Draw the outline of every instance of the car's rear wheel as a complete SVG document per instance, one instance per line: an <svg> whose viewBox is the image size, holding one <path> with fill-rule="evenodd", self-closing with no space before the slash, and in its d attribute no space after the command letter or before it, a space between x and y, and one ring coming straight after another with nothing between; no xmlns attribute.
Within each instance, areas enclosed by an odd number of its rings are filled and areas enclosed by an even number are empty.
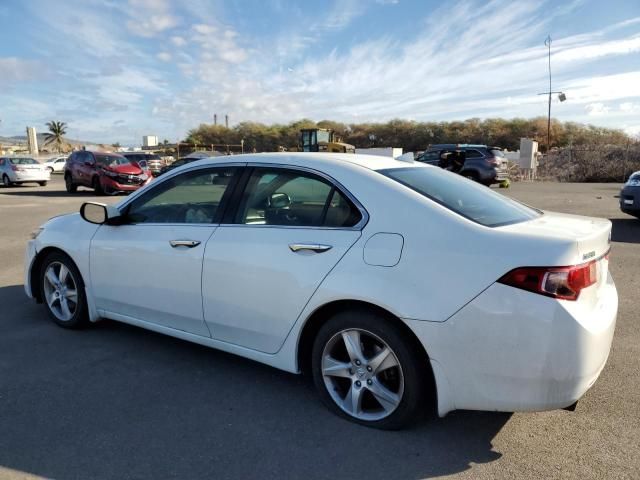
<svg viewBox="0 0 640 480"><path fill-rule="evenodd" d="M77 187L78 186L73 183L71 175L69 175L69 174L65 176L65 187L67 192L70 193L74 193L77 191Z"/></svg>
<svg viewBox="0 0 640 480"><path fill-rule="evenodd" d="M46 181L41 181L43 182L38 182L40 186L46 186L48 182Z"/></svg>
<svg viewBox="0 0 640 480"><path fill-rule="evenodd" d="M355 422L368 426L383 429L398 429L419 418L423 405L425 385L424 367L412 347L412 343L402 331L390 321L382 316L366 310L349 310L335 315L321 327L315 339L312 354L312 367L314 382L322 400L332 411Z"/></svg>
<svg viewBox="0 0 640 480"><path fill-rule="evenodd" d="M4 187L8 187L12 186L12 183L9 178L5 173L2 178L3 184Z"/></svg>
<svg viewBox="0 0 640 480"><path fill-rule="evenodd" d="M40 272L40 279L41 297L50 316L56 324L66 328L78 328L85 325L88 321L87 306L83 280L75 264L68 256L61 252L51 252L43 261Z"/></svg>
<svg viewBox="0 0 640 480"><path fill-rule="evenodd" d="M48 169L51 174L54 173L54 168L52 167L48 167Z"/></svg>

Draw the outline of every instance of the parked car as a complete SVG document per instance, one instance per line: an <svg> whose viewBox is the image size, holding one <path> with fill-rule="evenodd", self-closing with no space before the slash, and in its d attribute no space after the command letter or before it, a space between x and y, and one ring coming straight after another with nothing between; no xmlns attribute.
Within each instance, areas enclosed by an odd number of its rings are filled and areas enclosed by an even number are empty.
<svg viewBox="0 0 640 480"><path fill-rule="evenodd" d="M377 428L397 428L413 422L434 398L441 416L455 409L502 411L534 411L572 406L597 379L609 357L619 299L608 268L610 220L538 211L440 168L375 156L331 153L276 153L227 157L198 162L169 173L114 205L84 202L79 213L53 218L36 230L25 255L25 291L42 304L54 322L72 329L106 317L253 359L290 372L311 371L320 398L333 412L359 423Z"/></svg>
<svg viewBox="0 0 640 480"><path fill-rule="evenodd" d="M155 176L159 175L161 170L165 163L159 155L139 152L126 152L121 154L133 163L141 167L147 175Z"/></svg>
<svg viewBox="0 0 640 480"><path fill-rule="evenodd" d="M15 158L7 157L0 157L0 174L4 187L9 187L13 185L27 183L37 183L41 186L46 186L50 178L50 173L49 169L42 165L36 160L32 158L27 158L19 157Z"/></svg>
<svg viewBox="0 0 640 480"><path fill-rule="evenodd" d="M632 173L627 181L623 186L620 193L620 205L621 211L627 214L632 215L640 219L640 171Z"/></svg>
<svg viewBox="0 0 640 480"><path fill-rule="evenodd" d="M490 185L502 182L509 179L506 157L499 147L490 147L485 145L463 144L438 144L430 147L416 158L416 161L451 169L465 177L486 185ZM461 163L456 167L454 156Z"/></svg>
<svg viewBox="0 0 640 480"><path fill-rule="evenodd" d="M64 172L65 164L68 156L61 156L55 157L50 159L42 164L49 169L50 173L60 173Z"/></svg>
<svg viewBox="0 0 640 480"><path fill-rule="evenodd" d="M112 194L120 192L131 192L150 182L152 177L144 173L142 169L119 154L85 151L79 151L73 153L66 162L64 177L67 192L72 193L76 192L78 186L93 188L97 194Z"/></svg>
<svg viewBox="0 0 640 480"><path fill-rule="evenodd" d="M185 165L189 163L208 158L220 157L225 155L219 152L213 151L208 151L204 152L194 152L190 154L185 157L179 159L170 164L163 167L158 175L162 175L181 166Z"/></svg>

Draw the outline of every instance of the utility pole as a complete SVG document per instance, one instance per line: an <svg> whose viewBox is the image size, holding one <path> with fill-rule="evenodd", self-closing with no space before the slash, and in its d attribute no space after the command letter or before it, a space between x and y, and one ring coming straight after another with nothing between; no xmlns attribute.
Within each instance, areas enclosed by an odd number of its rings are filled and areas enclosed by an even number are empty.
<svg viewBox="0 0 640 480"><path fill-rule="evenodd" d="M552 91L551 61L551 46L552 40L549 34L545 40L545 44L548 48L548 64L549 84L549 88L548 92L539 93L538 95L548 95L548 110L547 133L547 149L546 153L549 154L551 145L550 138L551 107L552 94L558 94L558 99L563 103L566 99L566 95L561 91Z"/></svg>

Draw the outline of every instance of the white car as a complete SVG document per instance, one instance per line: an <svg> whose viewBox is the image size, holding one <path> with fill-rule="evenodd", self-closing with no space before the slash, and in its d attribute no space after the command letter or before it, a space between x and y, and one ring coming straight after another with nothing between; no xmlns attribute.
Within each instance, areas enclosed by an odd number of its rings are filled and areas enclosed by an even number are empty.
<svg viewBox="0 0 640 480"><path fill-rule="evenodd" d="M593 384L605 365L613 338L618 302L616 289L608 270L611 223L607 220L538 211L452 173L434 167L379 157L329 153L272 153L201 160L176 169L113 206L85 202L80 213L53 218L36 231L26 250L25 287L27 295L43 302L53 321L66 328L109 318L230 352L291 372L310 369L321 398L331 410L363 425L396 429L415 420L434 397L441 416L455 409L506 411L546 410L572 406Z"/></svg>
<svg viewBox="0 0 640 480"><path fill-rule="evenodd" d="M60 173L64 172L66 162L67 158L66 156L61 156L50 159L42 164L49 169L50 173Z"/></svg>
<svg viewBox="0 0 640 480"><path fill-rule="evenodd" d="M32 158L18 157L0 157L0 176L4 187L9 187L16 184L31 183L37 183L42 186L46 186L50 178L50 173L49 169L42 165L36 160Z"/></svg>

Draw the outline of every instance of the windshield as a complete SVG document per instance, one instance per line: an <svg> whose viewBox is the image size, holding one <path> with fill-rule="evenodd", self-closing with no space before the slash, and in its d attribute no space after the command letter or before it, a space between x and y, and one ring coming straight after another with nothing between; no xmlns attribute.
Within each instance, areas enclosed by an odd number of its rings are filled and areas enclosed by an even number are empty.
<svg viewBox="0 0 640 480"><path fill-rule="evenodd" d="M120 156L110 155L96 155L96 163L105 166L112 167L120 165L125 165L131 163L125 158Z"/></svg>
<svg viewBox="0 0 640 480"><path fill-rule="evenodd" d="M471 182L456 175L434 167L397 168L380 170L380 173L400 183L458 214L484 226L493 227L523 222L538 217L540 212L512 200L477 183Z"/></svg>
<svg viewBox="0 0 640 480"><path fill-rule="evenodd" d="M330 132L326 131L319 130L317 133L317 141L320 142L329 142L329 133Z"/></svg>
<svg viewBox="0 0 640 480"><path fill-rule="evenodd" d="M23 165L28 164L26 165L39 164L35 159L29 158L11 158L13 159L9 159L11 163L16 165L18 164Z"/></svg>

